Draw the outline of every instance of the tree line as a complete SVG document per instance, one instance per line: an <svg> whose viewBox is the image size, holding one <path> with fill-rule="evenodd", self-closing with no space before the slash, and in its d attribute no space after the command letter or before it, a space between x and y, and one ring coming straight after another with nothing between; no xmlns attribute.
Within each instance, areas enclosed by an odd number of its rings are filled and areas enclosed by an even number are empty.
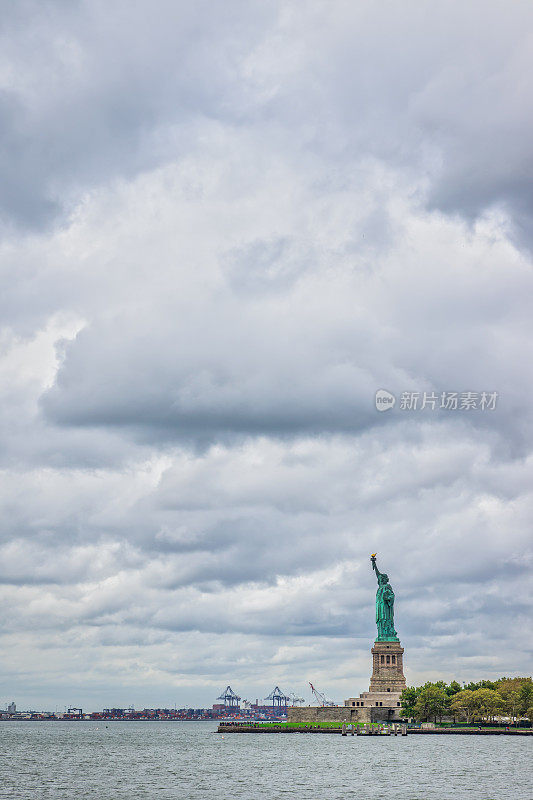
<svg viewBox="0 0 533 800"><path fill-rule="evenodd" d="M461 685L455 680L448 684L443 681L428 682L418 687L407 687L401 694L402 712L405 716L412 717L422 721L431 720L440 720L444 717L452 717L457 720L463 720L469 723L479 720L492 720L496 717L508 717L513 721L525 718L533 722L533 682L531 677L523 677L511 678L503 677L495 681L485 680Z"/></svg>

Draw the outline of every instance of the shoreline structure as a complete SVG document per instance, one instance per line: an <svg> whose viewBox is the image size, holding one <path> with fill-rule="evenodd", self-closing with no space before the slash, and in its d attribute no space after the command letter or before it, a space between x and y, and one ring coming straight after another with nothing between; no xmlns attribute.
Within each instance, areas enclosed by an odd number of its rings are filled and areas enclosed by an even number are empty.
<svg viewBox="0 0 533 800"><path fill-rule="evenodd" d="M225 724L221 723L218 728L218 733L292 733L353 735L361 736L370 735L445 735L490 735L533 736L533 729L484 728L474 729L457 727L437 728L411 727L405 724L394 724L390 726L385 724L367 725L345 725L337 727L299 726L287 723L281 727L271 723L252 725Z"/></svg>

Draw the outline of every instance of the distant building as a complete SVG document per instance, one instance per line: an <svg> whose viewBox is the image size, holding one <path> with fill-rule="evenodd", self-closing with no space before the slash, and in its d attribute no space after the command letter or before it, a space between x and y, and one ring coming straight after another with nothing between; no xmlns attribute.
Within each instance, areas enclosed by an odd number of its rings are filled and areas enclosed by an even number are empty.
<svg viewBox="0 0 533 800"><path fill-rule="evenodd" d="M13 700L12 702L8 704L7 711L7 712L11 714L15 714L16 712L16 704Z"/></svg>

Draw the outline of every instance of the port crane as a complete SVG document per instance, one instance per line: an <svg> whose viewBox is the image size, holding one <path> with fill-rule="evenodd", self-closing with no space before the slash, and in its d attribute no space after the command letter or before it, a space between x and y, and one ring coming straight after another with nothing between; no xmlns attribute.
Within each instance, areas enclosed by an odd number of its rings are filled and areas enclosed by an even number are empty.
<svg viewBox="0 0 533 800"><path fill-rule="evenodd" d="M296 706L300 704L304 704L306 699L296 696L295 692L291 692L289 696L291 703L292 706Z"/></svg>
<svg viewBox="0 0 533 800"><path fill-rule="evenodd" d="M67 711L68 714L75 714L77 711L77 716L81 718L83 714L82 708L70 707L69 707Z"/></svg>
<svg viewBox="0 0 533 800"><path fill-rule="evenodd" d="M272 701L272 707L280 709L281 708L286 708L288 701L291 699L283 693L277 685L272 692L264 699L268 701Z"/></svg>
<svg viewBox="0 0 533 800"><path fill-rule="evenodd" d="M223 700L226 708L238 709L241 698L232 690L231 686L228 685L224 692L216 699Z"/></svg>
<svg viewBox="0 0 533 800"><path fill-rule="evenodd" d="M321 692L316 689L310 681L309 683L310 687L313 694L315 698L321 706L335 706L335 702L326 699L325 695Z"/></svg>

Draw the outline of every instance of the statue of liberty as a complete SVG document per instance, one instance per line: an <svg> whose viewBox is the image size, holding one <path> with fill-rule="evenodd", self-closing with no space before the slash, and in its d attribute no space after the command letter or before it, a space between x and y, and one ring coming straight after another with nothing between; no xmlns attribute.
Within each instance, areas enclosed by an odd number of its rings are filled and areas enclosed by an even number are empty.
<svg viewBox="0 0 533 800"><path fill-rule="evenodd" d="M399 641L397 634L394 628L394 592L389 582L388 575L379 571L376 564L376 553L371 556L372 568L375 570L378 582L378 587L376 595L376 619L378 634L376 641Z"/></svg>

